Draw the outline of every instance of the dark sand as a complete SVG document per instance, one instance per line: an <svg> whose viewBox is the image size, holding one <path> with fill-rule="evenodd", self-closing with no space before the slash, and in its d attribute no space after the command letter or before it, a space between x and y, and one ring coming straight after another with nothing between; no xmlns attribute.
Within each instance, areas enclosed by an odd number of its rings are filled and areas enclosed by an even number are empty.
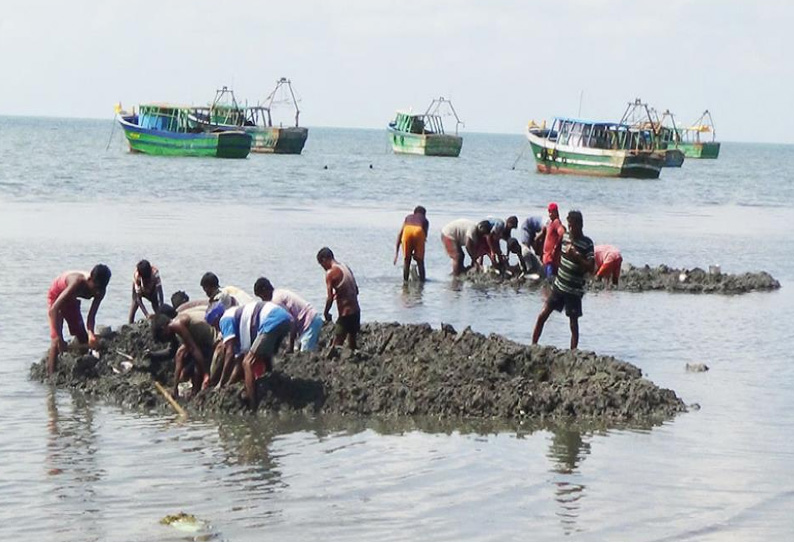
<svg viewBox="0 0 794 542"><path fill-rule="evenodd" d="M625 264L617 287L606 281L588 280L587 291L599 291L607 289L632 292L659 291L705 294L740 294L757 291L772 291L780 288L780 283L765 271L737 274L728 274L724 273L712 274L700 268L688 269L675 269L663 265L653 268L649 266L637 267ZM470 272L460 278L476 287L484 289L501 286L519 289L523 288L532 289L541 287L547 281L539 279L533 280L525 276L511 277L501 277L493 272L480 273Z"/></svg>
<svg viewBox="0 0 794 542"><path fill-rule="evenodd" d="M589 352L519 344L497 335L486 336L466 329L459 333L448 325L436 330L427 325L369 323L364 325L359 340L359 351L327 348L332 326L325 326L318 353L278 354L275 372L258 380L259 411L317 413L397 418L411 416L449 420L464 419L515 421L534 423L593 423L601 426L660 423L687 409L672 390L662 389L642 377L640 369L628 363ZM113 404L165 413L171 408L154 386L154 378L170 389L173 384L173 359L155 365L144 359L143 351L161 346L153 343L147 322L140 322L104 337L99 359L90 355L62 354L53 382L60 387L80 391ZM179 403L190 413L217 414L245 412L240 383L218 392L209 389ZM44 360L31 366L32 379L47 380ZM121 362L127 361L118 351L134 357L132 370L121 372Z"/></svg>

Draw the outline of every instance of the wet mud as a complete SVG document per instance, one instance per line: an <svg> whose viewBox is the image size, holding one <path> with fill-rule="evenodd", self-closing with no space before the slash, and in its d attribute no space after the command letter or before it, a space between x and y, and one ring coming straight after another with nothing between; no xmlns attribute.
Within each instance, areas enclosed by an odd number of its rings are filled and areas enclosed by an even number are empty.
<svg viewBox="0 0 794 542"><path fill-rule="evenodd" d="M767 272L748 272L739 274L713 273L700 268L688 269L677 269L662 265L655 267L646 266L638 267L629 264L623 267L618 286L604 280L599 281L589 278L587 284L587 291L595 291L612 290L633 292L660 291L701 294L721 294L730 295L747 293L772 291L780 288L780 283ZM478 273L471 271L459 279L477 288L508 287L518 289L537 289L548 282L535 275L501 276L493 272Z"/></svg>
<svg viewBox="0 0 794 542"><path fill-rule="evenodd" d="M642 376L640 369L628 363L590 352L520 344L494 334L486 336L467 328L459 332L446 324L435 330L429 325L405 325L394 323L367 323L362 328L357 352L344 348L329 348L332 326L325 326L318 353L280 353L276 359L276 370L257 381L260 412L292 412L387 417L414 416L448 420L467 419L562 423L592 422L604 426L632 423L659 423L687 409L673 391L660 388ZM128 408L171 412L172 408L155 386L157 380L169 389L173 384L173 359L154 364L144 357L145 349L158 350L144 321L107 334L97 355L64 353L60 358L56 373L48 379L60 387L78 391ZM247 412L240 382L218 391L208 389L178 401L188 413L221 414ZM48 380L44 359L30 367L31 379Z"/></svg>

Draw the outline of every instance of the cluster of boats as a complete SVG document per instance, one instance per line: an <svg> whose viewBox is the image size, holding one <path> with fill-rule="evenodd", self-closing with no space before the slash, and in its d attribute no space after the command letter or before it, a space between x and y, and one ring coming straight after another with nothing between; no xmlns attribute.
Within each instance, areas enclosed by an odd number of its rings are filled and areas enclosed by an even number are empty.
<svg viewBox="0 0 794 542"><path fill-rule="evenodd" d="M663 167L681 167L686 158L717 159L721 143L717 142L712 116L707 109L697 121L687 128L678 127L672 114L667 110L661 115L637 98L629 104L620 122L599 122L560 117L555 118L550 127L530 122L527 128L527 136L539 172L553 174L574 174L613 177L658 178Z"/></svg>
<svg viewBox="0 0 794 542"><path fill-rule="evenodd" d="M686 158L716 159L721 145L717 142L712 116L707 109L696 122L685 128L678 126L669 110L661 114L637 98L629 104L619 122L599 122L563 117L555 117L550 126L529 121L526 134L539 172L551 174L572 174L614 177L658 178L663 167L680 167ZM158 155L211 156L226 158L245 158L250 152L288 154L301 154L308 135L308 128L300 127L298 103L289 80L282 77L265 101L254 106L240 105L231 90L223 87L209 106L181 106L166 104L144 104L130 112L119 111L119 120L132 151ZM388 126L389 139L395 153L431 156L458 157L464 141L458 130L464 125L450 100L441 97L433 100L424 112L398 111ZM278 92L286 95L295 112L294 126L274 126L270 110ZM444 117L454 119L454 134L445 132Z"/></svg>
<svg viewBox="0 0 794 542"><path fill-rule="evenodd" d="M250 152L285 154L300 154L308 136L308 129L299 125L299 113L298 103L289 80L281 77L272 93L262 102L254 106L240 105L231 90L225 87L217 91L213 102L207 106L188 106L158 103L142 104L128 113L117 106L117 114L131 151L157 155L188 156L208 156L224 158L246 158ZM285 95L295 109L294 126L274 126L271 110L277 97Z"/></svg>

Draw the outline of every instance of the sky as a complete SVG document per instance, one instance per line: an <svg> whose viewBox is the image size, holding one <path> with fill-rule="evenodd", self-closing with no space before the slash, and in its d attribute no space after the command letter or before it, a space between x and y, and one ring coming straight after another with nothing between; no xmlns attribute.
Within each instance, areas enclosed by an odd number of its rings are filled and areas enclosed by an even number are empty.
<svg viewBox="0 0 794 542"><path fill-rule="evenodd" d="M667 0L660 2L617 0L287 0L156 0L69 0L2 0L0 14L0 115L113 118L113 105L120 102L126 107L151 101L202 105L212 101L216 88L231 86L239 100L254 103L265 99L281 76L289 78L300 99L301 125L384 129L397 110L424 111L432 99L442 96L452 101L468 132L523 133L528 122L565 116L618 121L629 102L638 97L660 111L670 109L680 124L692 124L707 108L712 114L719 141L794 143L794 108L791 103L794 86L794 2L778 0ZM276 121L288 122L292 114L285 106L275 110Z"/></svg>

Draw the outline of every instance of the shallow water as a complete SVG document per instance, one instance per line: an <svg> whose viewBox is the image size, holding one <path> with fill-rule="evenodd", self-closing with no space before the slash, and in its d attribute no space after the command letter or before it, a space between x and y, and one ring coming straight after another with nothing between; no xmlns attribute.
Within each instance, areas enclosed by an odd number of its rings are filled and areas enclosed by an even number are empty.
<svg viewBox="0 0 794 542"><path fill-rule="evenodd" d="M161 516L185 510L209 521L220 539L359 540L502 540L519 538L601 540L733 540L784 539L793 531L794 477L792 340L794 248L788 229L794 222L793 147L724 143L718 161L690 161L652 181L552 177L535 174L527 152L521 135L466 134L459 160L393 156L382 131L312 129L302 156L254 156L242 161L155 158L128 154L111 122L0 117L0 297L5 304L0 324L1 400L0 533L18 538L52 540L184 540L185 534L157 524ZM97 321L115 326L125 322L133 264L145 256L161 269L166 295L180 288L197 298L201 274L211 269L225 282L249 289L259 274L300 293L318 307L324 302L323 275L313 256L325 244L353 268L359 281L364 320L447 323L528 342L541 299L537 292L483 291L450 281L449 263L438 240L440 228L453 218L541 214L550 200L584 211L586 233L596 241L620 245L627 263L692 267L719 263L725 273L769 270L784 286L777 292L731 296L606 292L585 296L580 347L635 363L652 380L702 407L653 429L587 430L435 424L429 421L288 418L192 420L185 423L85 401L81 396L26 380L29 365L43 356L48 344L45 297L50 281L63 270L106 262L115 272ZM402 286L400 269L392 265L394 242L403 216L419 203L428 208L431 229L427 258L429 282L422 288ZM541 343L565 347L569 338L567 320L557 314L548 321ZM685 363L707 363L710 372L686 373Z"/></svg>

